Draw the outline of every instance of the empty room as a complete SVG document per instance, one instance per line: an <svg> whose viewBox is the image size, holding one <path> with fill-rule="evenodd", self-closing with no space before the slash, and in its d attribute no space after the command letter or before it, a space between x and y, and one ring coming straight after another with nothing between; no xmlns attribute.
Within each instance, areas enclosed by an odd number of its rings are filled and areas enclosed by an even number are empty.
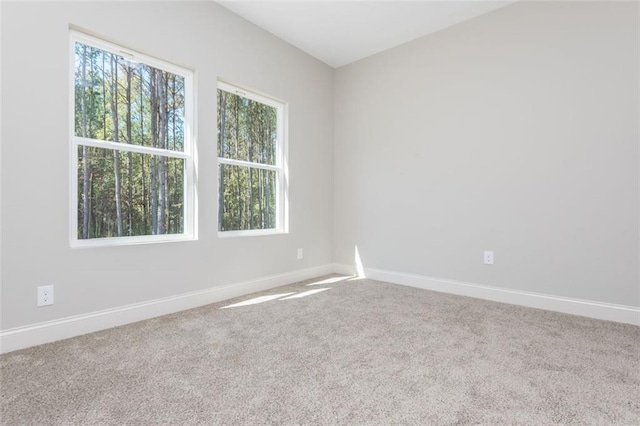
<svg viewBox="0 0 640 426"><path fill-rule="evenodd" d="M640 97L640 9L638 1L269 1L10 1L0 1L1 94L0 411L0 425L554 425L640 425Z"/></svg>

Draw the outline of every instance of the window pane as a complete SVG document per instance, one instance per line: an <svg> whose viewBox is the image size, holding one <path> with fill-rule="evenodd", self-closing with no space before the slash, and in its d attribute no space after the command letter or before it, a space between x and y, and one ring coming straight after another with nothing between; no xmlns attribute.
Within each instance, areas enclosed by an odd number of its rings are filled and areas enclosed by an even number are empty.
<svg viewBox="0 0 640 426"><path fill-rule="evenodd" d="M272 165L276 165L277 145L277 109L275 108L223 90L218 90L218 153L219 157L253 162Z"/></svg>
<svg viewBox="0 0 640 426"><path fill-rule="evenodd" d="M226 231L260 229L271 229L276 228L277 219L276 206L277 173L274 171L233 165L221 164L219 168L220 195L219 204L219 231Z"/></svg>
<svg viewBox="0 0 640 426"><path fill-rule="evenodd" d="M184 151L184 115L185 83L183 77L143 64L131 62L121 56L80 43L75 43L75 136L181 151Z"/></svg>
<svg viewBox="0 0 640 426"><path fill-rule="evenodd" d="M154 155L125 152L107 149L82 146L78 147L78 239L165 234L179 234L184 232L184 160L180 159Z"/></svg>

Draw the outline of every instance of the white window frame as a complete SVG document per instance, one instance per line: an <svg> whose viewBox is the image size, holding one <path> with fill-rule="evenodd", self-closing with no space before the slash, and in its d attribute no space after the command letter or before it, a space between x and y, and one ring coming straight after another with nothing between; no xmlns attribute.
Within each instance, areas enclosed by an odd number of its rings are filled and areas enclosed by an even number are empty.
<svg viewBox="0 0 640 426"><path fill-rule="evenodd" d="M194 90L194 75L192 71L92 36L70 29L70 41L69 60L70 64L69 95L70 162L69 233L71 248L115 246L197 240L196 222L196 196L195 192L196 168ZM184 105L184 151L178 151L81 137L75 135L75 45L76 41L123 57L134 62L142 63L167 72L183 77L185 86ZM180 234L146 235L82 239L78 239L78 147L87 146L136 153L158 155L166 157L183 159L185 163L184 176L184 232Z"/></svg>
<svg viewBox="0 0 640 426"><path fill-rule="evenodd" d="M275 171L276 175L276 228L220 231L221 216L217 218L218 236L222 238L272 235L288 233L288 165L287 122L288 104L282 100L218 79L217 89L267 105L276 109L277 113L276 158L276 164L274 165L217 157L218 170L221 164L233 165ZM219 194L220 182L217 182L218 202L223 194ZM216 139L216 151L218 142Z"/></svg>

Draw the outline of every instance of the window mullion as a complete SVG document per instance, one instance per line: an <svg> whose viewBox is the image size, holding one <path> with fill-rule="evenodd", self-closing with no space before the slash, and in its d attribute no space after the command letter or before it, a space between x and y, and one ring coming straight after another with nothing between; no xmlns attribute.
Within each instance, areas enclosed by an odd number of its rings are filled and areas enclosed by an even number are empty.
<svg viewBox="0 0 640 426"><path fill-rule="evenodd" d="M190 157L188 153L157 148L116 142L99 140L75 136L73 139L76 145L81 146L88 146L107 149L153 155L157 155L161 156L186 159Z"/></svg>
<svg viewBox="0 0 640 426"><path fill-rule="evenodd" d="M254 168L262 169L267 170L278 171L282 168L276 165L271 165L262 163L258 163L241 160L230 159L222 157L219 157L218 160L219 163L224 164Z"/></svg>

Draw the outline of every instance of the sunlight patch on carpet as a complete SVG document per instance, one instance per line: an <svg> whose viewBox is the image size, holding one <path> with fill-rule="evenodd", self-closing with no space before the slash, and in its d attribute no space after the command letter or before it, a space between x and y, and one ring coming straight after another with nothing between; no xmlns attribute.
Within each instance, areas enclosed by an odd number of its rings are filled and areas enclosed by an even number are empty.
<svg viewBox="0 0 640 426"><path fill-rule="evenodd" d="M325 291L331 289L329 288L319 288L321 289L316 289L303 292L280 299L281 300L287 300L301 298L305 297Z"/></svg>
<svg viewBox="0 0 640 426"><path fill-rule="evenodd" d="M295 292L289 292L291 293L286 293L271 295L262 296L254 298L237 303L225 306L219 309L222 309L238 307L254 305L266 302L295 294Z"/></svg>
<svg viewBox="0 0 640 426"><path fill-rule="evenodd" d="M329 284L333 284L350 279L353 276L341 276L337 277L333 277L313 282L305 285L309 286L322 285Z"/></svg>

